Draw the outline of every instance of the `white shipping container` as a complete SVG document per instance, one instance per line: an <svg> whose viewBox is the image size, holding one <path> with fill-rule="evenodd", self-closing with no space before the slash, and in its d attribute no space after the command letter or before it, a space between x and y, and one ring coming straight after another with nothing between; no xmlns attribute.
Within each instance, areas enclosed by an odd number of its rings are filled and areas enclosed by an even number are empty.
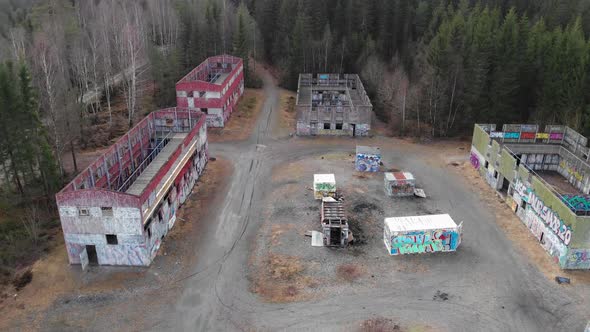
<svg viewBox="0 0 590 332"><path fill-rule="evenodd" d="M461 242L462 232L462 223L457 225L448 214L442 214L440 215L431 215L390 218L386 218L384 222L384 243L390 255L397 255L423 253L444 252L456 251Z"/></svg>

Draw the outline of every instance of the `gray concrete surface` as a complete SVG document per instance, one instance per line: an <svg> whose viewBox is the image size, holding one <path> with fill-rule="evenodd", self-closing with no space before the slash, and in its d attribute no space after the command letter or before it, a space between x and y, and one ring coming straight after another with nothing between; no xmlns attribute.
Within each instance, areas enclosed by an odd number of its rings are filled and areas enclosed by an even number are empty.
<svg viewBox="0 0 590 332"><path fill-rule="evenodd" d="M219 155L234 161L235 173L224 203L215 219L209 222L201 243L196 244L199 261L192 275L185 280L183 294L170 314L154 330L228 331L237 330L350 330L357 322L376 316L392 317L406 324L421 323L437 329L459 331L581 331L590 316L590 309L584 306L584 296L577 290L559 286L549 281L518 252L494 222L495 217L472 191L455 175L424 162L417 153L381 149L384 155L393 156L389 161L412 171L430 194L429 209L451 212L456 220L465 222L464 242L456 254L424 256L410 259L428 265L428 273L406 273L386 281L359 290L325 295L306 302L285 304L264 303L250 291L248 259L251 251L255 250L266 197L272 191L270 177L273 166L323 153L352 151L356 141L345 139L332 144L313 144L312 140L275 138L270 136L270 127L275 121L279 90L266 75L264 79L267 98L256 131L248 141L240 144L211 144L212 155ZM449 294L448 301L433 300L438 291ZM369 254L389 260L383 249Z"/></svg>

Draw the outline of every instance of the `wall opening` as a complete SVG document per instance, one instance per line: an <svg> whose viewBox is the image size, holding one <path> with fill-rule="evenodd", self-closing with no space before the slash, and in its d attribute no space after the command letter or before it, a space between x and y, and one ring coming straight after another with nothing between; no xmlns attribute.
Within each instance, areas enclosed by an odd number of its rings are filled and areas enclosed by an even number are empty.
<svg viewBox="0 0 590 332"><path fill-rule="evenodd" d="M322 127L326 130L328 130L332 127L330 127L330 123L324 123L324 127Z"/></svg>
<svg viewBox="0 0 590 332"><path fill-rule="evenodd" d="M96 249L95 245L86 245L86 250L88 258L89 264L92 265L98 265L98 261Z"/></svg>
<svg viewBox="0 0 590 332"><path fill-rule="evenodd" d="M343 128L343 124L341 123L336 123L336 130L342 130Z"/></svg>
<svg viewBox="0 0 590 332"><path fill-rule="evenodd" d="M503 178L502 186L500 190L500 192L507 193L510 186L510 182L505 178Z"/></svg>
<svg viewBox="0 0 590 332"><path fill-rule="evenodd" d="M118 240L116 235L112 234L107 234L106 237L107 244L112 245L116 245L118 244Z"/></svg>

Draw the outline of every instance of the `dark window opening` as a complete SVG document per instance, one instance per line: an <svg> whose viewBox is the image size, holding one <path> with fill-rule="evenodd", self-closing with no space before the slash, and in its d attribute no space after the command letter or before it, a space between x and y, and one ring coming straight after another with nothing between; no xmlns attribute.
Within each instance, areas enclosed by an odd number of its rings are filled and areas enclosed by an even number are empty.
<svg viewBox="0 0 590 332"><path fill-rule="evenodd" d="M341 123L337 123L336 126L336 130L342 130L343 128L343 124Z"/></svg>
<svg viewBox="0 0 590 332"><path fill-rule="evenodd" d="M324 128L325 130L329 130L331 127L330 123L324 123Z"/></svg>
<svg viewBox="0 0 590 332"><path fill-rule="evenodd" d="M498 172L496 171L494 171L494 178L497 179L498 177Z"/></svg>
<svg viewBox="0 0 590 332"><path fill-rule="evenodd" d="M147 230L148 236L149 239L150 237L150 240L152 235L151 228L148 228Z"/></svg>
<svg viewBox="0 0 590 332"><path fill-rule="evenodd" d="M487 169L488 169L489 163L488 161L485 161L484 167Z"/></svg>
<svg viewBox="0 0 590 332"><path fill-rule="evenodd" d="M112 245L116 245L118 244L118 240L116 235L111 234L107 234L106 237L107 244Z"/></svg>
<svg viewBox="0 0 590 332"><path fill-rule="evenodd" d="M79 211L79 216L88 216L90 215L89 210L90 209L84 208L80 208Z"/></svg>

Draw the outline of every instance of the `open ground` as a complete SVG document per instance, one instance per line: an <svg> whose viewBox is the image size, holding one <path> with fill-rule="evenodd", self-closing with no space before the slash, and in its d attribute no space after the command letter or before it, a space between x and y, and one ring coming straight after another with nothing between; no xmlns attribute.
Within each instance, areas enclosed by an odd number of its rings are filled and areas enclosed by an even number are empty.
<svg viewBox="0 0 590 332"><path fill-rule="evenodd" d="M285 128L292 115L287 109L289 96L280 90L269 74L261 71L265 88L257 94L265 97L259 112L253 109L254 119L250 137L210 143L210 152L217 160L208 164L207 171L183 212L185 222L165 244L154 264L148 269L96 267L83 274L78 266L68 266L62 246L35 267L32 283L15 298L3 301L0 329L81 330L113 330L271 331L280 330L365 331L581 331L590 318L590 284L587 272L565 273L554 268L549 258L522 225L466 165L470 143L452 141L425 145L381 136L359 140L347 138L299 138L290 136ZM382 241L383 217L449 212L457 222L464 221L464 240L456 253L392 257L388 255ZM335 173L338 189L343 193L356 244L346 249L312 248L305 231L319 230L319 202L313 199L311 188L313 173ZM389 199L383 191L383 173L364 175L354 172L353 156L356 144L381 147L385 169L398 169L412 172L429 198ZM573 277L571 286L560 286L550 279L557 273ZM54 279L37 277L47 271Z"/></svg>

